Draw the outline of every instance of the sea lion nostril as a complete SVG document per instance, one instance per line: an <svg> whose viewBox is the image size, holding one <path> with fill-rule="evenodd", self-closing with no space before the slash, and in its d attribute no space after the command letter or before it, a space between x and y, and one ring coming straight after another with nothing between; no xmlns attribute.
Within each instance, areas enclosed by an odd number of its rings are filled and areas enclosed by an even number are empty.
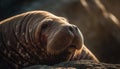
<svg viewBox="0 0 120 69"><path fill-rule="evenodd" d="M69 26L68 28L72 33L74 31L72 26Z"/></svg>
<svg viewBox="0 0 120 69"><path fill-rule="evenodd" d="M72 25L75 30L78 30L78 27L76 25Z"/></svg>
<svg viewBox="0 0 120 69"><path fill-rule="evenodd" d="M78 28L79 27L75 26L75 30L78 30Z"/></svg>

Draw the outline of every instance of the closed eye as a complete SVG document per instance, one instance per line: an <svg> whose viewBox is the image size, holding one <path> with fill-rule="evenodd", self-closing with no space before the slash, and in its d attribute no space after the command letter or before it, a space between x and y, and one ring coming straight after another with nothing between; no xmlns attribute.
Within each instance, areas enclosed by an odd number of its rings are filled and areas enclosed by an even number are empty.
<svg viewBox="0 0 120 69"><path fill-rule="evenodd" d="M43 24L41 28L43 30L47 28L48 26L48 24Z"/></svg>
<svg viewBox="0 0 120 69"><path fill-rule="evenodd" d="M52 25L53 21L45 21L41 27L42 31L46 29Z"/></svg>

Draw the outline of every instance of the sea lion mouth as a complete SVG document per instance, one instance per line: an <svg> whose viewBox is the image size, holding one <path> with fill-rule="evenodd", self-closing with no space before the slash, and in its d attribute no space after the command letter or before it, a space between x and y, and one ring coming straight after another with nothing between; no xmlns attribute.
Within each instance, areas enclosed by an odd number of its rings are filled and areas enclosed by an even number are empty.
<svg viewBox="0 0 120 69"><path fill-rule="evenodd" d="M72 44L68 46L67 50L69 53L70 54L66 56L69 56L67 57L67 61L71 60L74 56L76 49L77 51L76 45L72 45ZM66 50L66 49L65 48L65 50Z"/></svg>
<svg viewBox="0 0 120 69"><path fill-rule="evenodd" d="M76 46L77 45L69 45L68 47L75 49L77 49Z"/></svg>
<svg viewBox="0 0 120 69"><path fill-rule="evenodd" d="M76 45L69 45L68 48L69 53L70 52L74 52L77 48L76 49Z"/></svg>
<svg viewBox="0 0 120 69"><path fill-rule="evenodd" d="M58 55L63 55L64 58L62 58L66 61L67 61L71 60L74 56L76 50L77 50L75 45L71 45L73 44L70 45L65 49L61 52L57 54L54 54L55 56ZM61 56L61 57L62 57L63 56ZM66 57L66 58L65 59L65 57Z"/></svg>
<svg viewBox="0 0 120 69"><path fill-rule="evenodd" d="M53 65L64 61L68 61L72 60L75 55L74 55L76 50L75 45L68 45L70 46L61 52L57 54L52 53L48 54L49 58L49 61L47 58L48 65ZM51 62L52 62L52 63L51 64Z"/></svg>
<svg viewBox="0 0 120 69"><path fill-rule="evenodd" d="M75 45L69 45L69 47L73 48L77 48L76 47Z"/></svg>
<svg viewBox="0 0 120 69"><path fill-rule="evenodd" d="M58 64L58 63L66 61L69 61L73 59L75 52L72 52L72 53L66 50L63 50L65 51L58 53L60 54L50 54L46 53L46 55L42 55L46 58L42 59L42 60L41 62L41 59L39 62L43 64L50 65ZM43 60L44 60L44 62L42 62Z"/></svg>

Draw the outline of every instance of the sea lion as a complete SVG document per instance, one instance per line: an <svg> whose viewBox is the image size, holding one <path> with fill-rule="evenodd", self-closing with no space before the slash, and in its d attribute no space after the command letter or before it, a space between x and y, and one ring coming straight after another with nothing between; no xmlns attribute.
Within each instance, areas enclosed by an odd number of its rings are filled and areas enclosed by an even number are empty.
<svg viewBox="0 0 120 69"><path fill-rule="evenodd" d="M51 65L59 63L64 61L68 61L84 59L89 59L94 60L97 62L98 62L97 58L85 47L83 38L82 34L78 28L78 27L69 23L65 18L54 15L53 14L46 11L32 11L17 15L7 19L0 22L0 66L1 64L0 68L4 68L19 69L28 66L38 64L42 64Z"/></svg>

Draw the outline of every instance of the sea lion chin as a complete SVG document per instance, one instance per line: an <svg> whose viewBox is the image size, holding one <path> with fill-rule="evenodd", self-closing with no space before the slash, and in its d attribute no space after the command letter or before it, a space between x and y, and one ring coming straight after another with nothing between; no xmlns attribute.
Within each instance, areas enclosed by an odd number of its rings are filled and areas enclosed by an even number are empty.
<svg viewBox="0 0 120 69"><path fill-rule="evenodd" d="M2 62L0 62L0 64L3 66L0 68L6 68L8 65L8 68L20 68L32 65L38 64L42 64L51 65L59 63L65 61L78 60L85 59L89 59L94 60L97 62L98 62L97 58L88 50L86 46L84 46L84 42L82 34L78 28L78 27L74 25L69 23L66 19L62 17L56 16L48 12L44 11L31 11L21 14L17 15L7 19L0 22L0 57ZM10 32L9 33L9 34L6 33Z"/></svg>

